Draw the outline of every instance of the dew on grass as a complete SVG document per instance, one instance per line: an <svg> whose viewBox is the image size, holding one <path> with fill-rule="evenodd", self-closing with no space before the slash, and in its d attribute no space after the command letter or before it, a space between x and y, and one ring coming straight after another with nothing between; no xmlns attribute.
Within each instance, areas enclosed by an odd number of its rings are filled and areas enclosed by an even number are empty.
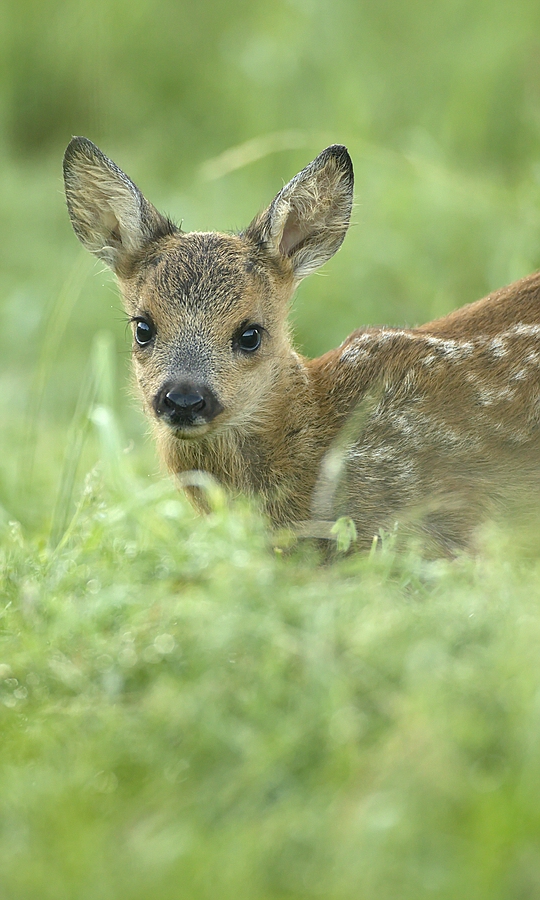
<svg viewBox="0 0 540 900"><path fill-rule="evenodd" d="M174 649L176 645L174 637L167 633L156 636L153 645L156 651L161 654L164 655L170 654Z"/></svg>
<svg viewBox="0 0 540 900"><path fill-rule="evenodd" d="M134 649L130 646L126 646L119 651L118 658L119 663L124 667L129 668L135 666L137 662L137 654Z"/></svg>
<svg viewBox="0 0 540 900"><path fill-rule="evenodd" d="M98 771L92 780L91 786L97 793L108 794L114 793L118 786L118 779L114 772L110 771Z"/></svg>

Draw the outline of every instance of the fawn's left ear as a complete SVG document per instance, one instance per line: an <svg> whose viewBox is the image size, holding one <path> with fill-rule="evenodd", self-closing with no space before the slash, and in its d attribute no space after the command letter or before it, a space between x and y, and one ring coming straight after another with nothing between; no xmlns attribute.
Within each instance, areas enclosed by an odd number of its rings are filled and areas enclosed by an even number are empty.
<svg viewBox="0 0 540 900"><path fill-rule="evenodd" d="M65 189L69 214L76 234L86 248L102 259L118 274L127 269L133 257L151 243L164 235L174 233L176 227L149 203L132 181L88 139L74 136L66 150L63 165Z"/></svg>
<svg viewBox="0 0 540 900"><path fill-rule="evenodd" d="M332 257L342 244L349 225L352 207L354 178L352 163L346 147L340 145L332 145L325 150L282 189L264 212L254 219L246 231L245 236L264 246L270 253L291 260L295 278L299 280L311 273Z"/></svg>

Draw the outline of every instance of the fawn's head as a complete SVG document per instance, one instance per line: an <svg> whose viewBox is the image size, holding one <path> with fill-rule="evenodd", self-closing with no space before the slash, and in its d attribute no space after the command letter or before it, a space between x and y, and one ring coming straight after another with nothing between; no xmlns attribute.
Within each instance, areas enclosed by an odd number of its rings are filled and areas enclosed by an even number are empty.
<svg viewBox="0 0 540 900"><path fill-rule="evenodd" d="M338 145L327 148L279 192L268 208L239 235L216 233L183 233L149 203L130 179L89 140L76 137L69 144L63 162L68 207L74 230L84 246L106 262L116 274L133 328L133 355L136 375L146 410L161 429L173 430L178 438L188 440L259 421L291 352L287 324L288 302L298 282L329 259L341 245L349 224L353 186L352 164L346 149Z"/></svg>

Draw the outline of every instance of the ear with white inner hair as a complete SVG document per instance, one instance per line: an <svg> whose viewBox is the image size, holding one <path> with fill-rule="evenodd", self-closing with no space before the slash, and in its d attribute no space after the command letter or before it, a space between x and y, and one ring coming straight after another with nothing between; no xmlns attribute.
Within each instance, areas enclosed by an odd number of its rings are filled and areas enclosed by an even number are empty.
<svg viewBox="0 0 540 900"><path fill-rule="evenodd" d="M176 232L175 226L149 203L131 180L89 140L83 137L74 137L66 149L63 166L66 198L71 221L76 234L86 248L102 259L118 274L127 268L131 259L157 238Z"/></svg>
<svg viewBox="0 0 540 900"><path fill-rule="evenodd" d="M318 268L335 254L341 245L349 226L352 207L354 179L352 163L346 147L340 145L332 145L326 149L279 192L268 208L253 221L245 232L246 237L265 247L270 254L290 260L295 278L300 280Z"/></svg>

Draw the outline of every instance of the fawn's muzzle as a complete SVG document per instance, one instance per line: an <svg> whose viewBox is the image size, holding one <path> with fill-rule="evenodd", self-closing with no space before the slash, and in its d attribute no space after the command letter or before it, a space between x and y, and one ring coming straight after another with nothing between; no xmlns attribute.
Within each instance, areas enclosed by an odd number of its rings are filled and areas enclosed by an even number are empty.
<svg viewBox="0 0 540 900"><path fill-rule="evenodd" d="M174 427L191 427L207 424L219 414L223 408L214 394L207 386L186 381L177 383L169 383L163 386L155 398L154 407L157 416L164 419Z"/></svg>

